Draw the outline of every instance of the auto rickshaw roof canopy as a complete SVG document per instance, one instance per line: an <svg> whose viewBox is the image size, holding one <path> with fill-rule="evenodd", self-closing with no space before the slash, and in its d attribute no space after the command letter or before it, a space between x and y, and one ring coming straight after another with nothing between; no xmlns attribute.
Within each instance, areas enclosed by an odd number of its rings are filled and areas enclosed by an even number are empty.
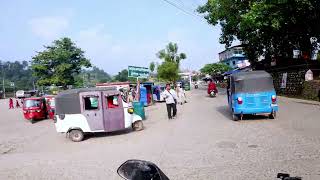
<svg viewBox="0 0 320 180"><path fill-rule="evenodd" d="M259 92L270 91L274 90L273 80L271 75L265 71L250 71L248 72L241 72L234 74L231 75L231 91L239 93L240 92Z"/></svg>
<svg viewBox="0 0 320 180"><path fill-rule="evenodd" d="M59 93L55 98L56 113L57 115L62 114L80 114L81 112L80 98L79 94L83 92L107 92L108 95L112 95L119 94L119 91L116 90L116 87L101 87L99 88L89 88L73 89L64 91Z"/></svg>

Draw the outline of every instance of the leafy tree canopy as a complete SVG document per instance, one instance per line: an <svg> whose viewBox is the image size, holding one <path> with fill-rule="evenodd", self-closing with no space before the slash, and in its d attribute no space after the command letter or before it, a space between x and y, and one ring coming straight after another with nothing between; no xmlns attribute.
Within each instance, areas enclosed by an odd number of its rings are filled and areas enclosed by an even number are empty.
<svg viewBox="0 0 320 180"><path fill-rule="evenodd" d="M211 75L215 76L214 75L224 74L223 73L228 71L232 69L228 66L222 63L214 63L212 64L207 64L202 68L200 69L201 73Z"/></svg>
<svg viewBox="0 0 320 180"><path fill-rule="evenodd" d="M182 53L178 54L178 47L177 43L174 43L170 42L166 47L165 49L161 50L157 53L157 57L164 60L164 61L171 62L175 62L178 66L179 67L181 60L186 59L187 57L185 53Z"/></svg>
<svg viewBox="0 0 320 180"><path fill-rule="evenodd" d="M84 70L81 71L81 73L75 76L75 87L95 87L96 85L96 83L103 83L110 82L112 79L112 77L107 73L103 70L95 66L92 67L92 68Z"/></svg>
<svg viewBox="0 0 320 180"><path fill-rule="evenodd" d="M3 75L4 77L4 85L6 89L7 93L9 91L17 90L29 90L33 89L33 82L34 78L32 76L32 72L28 65L28 62L26 61L19 62L19 61L12 62L8 61L0 61L0 65L2 69L0 75L2 80ZM12 82L15 86L14 88L10 86ZM1 80L1 84L2 86L2 82Z"/></svg>
<svg viewBox="0 0 320 180"><path fill-rule="evenodd" d="M82 68L85 67L87 68L91 66L90 60L84 57L84 52L73 43L70 38L66 38L58 39L60 40L55 40L51 46L44 46L45 50L41 52L38 52L38 54L32 58L31 67L33 71L33 75L38 78L37 84L42 86L44 85L46 86L54 84L58 86L62 86L65 88L69 85L74 85L75 81L74 76L80 73Z"/></svg>
<svg viewBox="0 0 320 180"><path fill-rule="evenodd" d="M129 81L128 74L128 70L126 69L121 70L123 71L118 72L118 74L114 76L114 80L112 81L116 81L123 82Z"/></svg>
<svg viewBox="0 0 320 180"><path fill-rule="evenodd" d="M174 82L179 78L178 71L178 67L177 63L169 61L166 61L159 65L157 70L158 72L158 77L162 80L170 82Z"/></svg>
<svg viewBox="0 0 320 180"><path fill-rule="evenodd" d="M178 45L175 43L170 42L166 47L166 48L160 51L156 54L158 58L159 58L165 61L160 65L157 67L158 77L162 80L166 81L175 82L179 77L178 72L179 74L179 68L181 60L186 59L187 57L185 53L178 53Z"/></svg>
<svg viewBox="0 0 320 180"><path fill-rule="evenodd" d="M150 71L153 72L154 72L155 68L155 63L153 62L151 62L149 66Z"/></svg>
<svg viewBox="0 0 320 180"><path fill-rule="evenodd" d="M259 55L264 55L267 59L273 56L292 57L292 49L299 49L310 53L312 46L310 42L310 37L317 37L319 43L320 37L320 27L318 22L320 22L320 4L318 0L251 0L247 1L239 0L209 0L206 4L198 8L198 12L205 14L205 18L209 24L215 25L219 24L221 25L222 33L220 39L220 43L225 44L228 48L236 38L241 41L244 46L247 55L251 61L255 61Z"/></svg>

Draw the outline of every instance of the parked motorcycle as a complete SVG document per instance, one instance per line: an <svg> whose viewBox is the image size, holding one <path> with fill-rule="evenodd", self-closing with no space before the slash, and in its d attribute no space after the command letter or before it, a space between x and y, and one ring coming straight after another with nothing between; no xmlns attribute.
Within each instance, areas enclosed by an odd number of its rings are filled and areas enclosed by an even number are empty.
<svg viewBox="0 0 320 180"><path fill-rule="evenodd" d="M118 168L117 172L119 176L126 180L169 180L169 179L161 170L158 166L153 163L148 161L138 160L129 160L125 162ZM300 177L292 177L291 178L289 174L282 173L278 173L277 178L278 178L282 180L302 180L302 178Z"/></svg>

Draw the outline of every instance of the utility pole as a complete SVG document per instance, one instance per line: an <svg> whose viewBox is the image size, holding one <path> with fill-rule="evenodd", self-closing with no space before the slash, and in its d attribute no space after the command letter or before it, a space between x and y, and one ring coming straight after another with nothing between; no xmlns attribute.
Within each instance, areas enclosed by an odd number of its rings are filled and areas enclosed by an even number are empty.
<svg viewBox="0 0 320 180"><path fill-rule="evenodd" d="M4 100L6 97L5 92L5 88L4 81L5 83L4 72L4 66L1 62L2 70L2 82L3 96Z"/></svg>

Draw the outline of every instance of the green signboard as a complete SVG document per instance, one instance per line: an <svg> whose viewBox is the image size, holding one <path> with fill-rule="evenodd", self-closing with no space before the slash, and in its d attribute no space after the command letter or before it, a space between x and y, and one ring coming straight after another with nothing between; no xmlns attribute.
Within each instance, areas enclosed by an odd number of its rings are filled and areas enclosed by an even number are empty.
<svg viewBox="0 0 320 180"><path fill-rule="evenodd" d="M149 69L144 67L128 66L128 77L143 78L148 78L149 76Z"/></svg>

